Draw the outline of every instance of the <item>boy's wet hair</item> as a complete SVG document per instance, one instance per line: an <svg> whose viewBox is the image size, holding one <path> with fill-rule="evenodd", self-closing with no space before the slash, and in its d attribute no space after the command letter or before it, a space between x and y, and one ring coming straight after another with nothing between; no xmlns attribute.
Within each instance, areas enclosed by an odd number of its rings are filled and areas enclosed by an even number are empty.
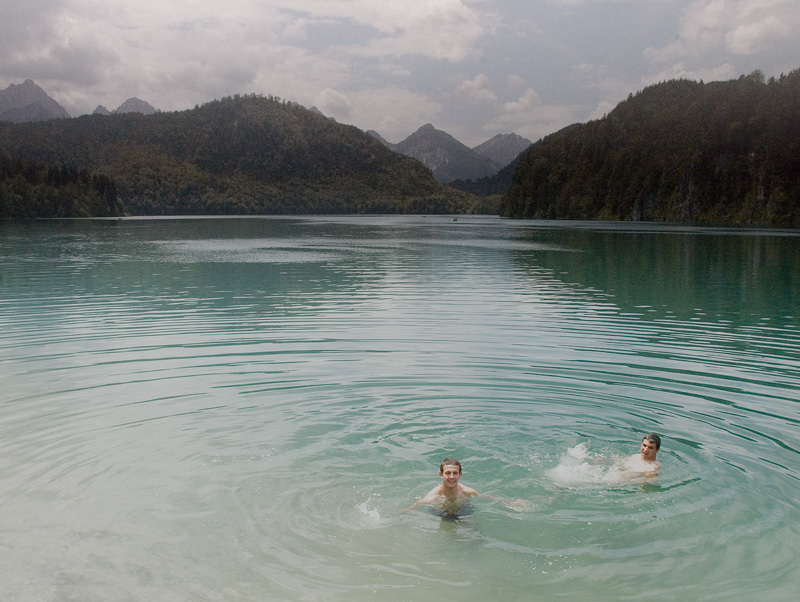
<svg viewBox="0 0 800 602"><path fill-rule="evenodd" d="M460 473L462 473L462 469L461 464L459 460L454 458L445 458L442 462L440 466L440 473L444 473L443 472L444 467L450 465L458 467Z"/></svg>
<svg viewBox="0 0 800 602"><path fill-rule="evenodd" d="M655 445L656 450L660 450L661 440L657 434L653 433L649 433L643 437L642 441L647 440Z"/></svg>

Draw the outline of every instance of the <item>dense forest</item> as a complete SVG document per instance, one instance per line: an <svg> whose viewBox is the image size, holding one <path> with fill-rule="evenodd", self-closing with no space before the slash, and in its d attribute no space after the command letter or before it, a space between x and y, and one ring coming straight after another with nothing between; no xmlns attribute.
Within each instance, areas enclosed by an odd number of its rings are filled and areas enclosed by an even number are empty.
<svg viewBox="0 0 800 602"><path fill-rule="evenodd" d="M732 81L707 83L678 80L650 86L620 104L604 118L568 128L540 141L523 154L508 190L501 202L501 214L509 217L555 219L644 220L743 225L800 226L800 69L767 81L759 71Z"/></svg>
<svg viewBox="0 0 800 602"><path fill-rule="evenodd" d="M0 122L0 218L108 216L122 215L373 213L455 213L496 212L511 218L643 220L740 225L800 226L800 70L768 80L758 71L733 81L708 83L677 80L650 86L623 101L603 119L574 125L541 139L496 177L444 186L419 161L394 153L368 134L278 98L247 95L217 100L187 111L147 115L133 113L18 124Z"/></svg>
<svg viewBox="0 0 800 602"><path fill-rule="evenodd" d="M185 111L147 115L132 113L108 116L98 115L25 124L0 123L0 151L12 162L22 160L40 166L45 173L55 169L86 173L90 181L101 173L110 181L127 213L136 215L223 214L382 213L470 213L479 206L476 198L438 183L419 161L392 152L371 136L354 127L342 125L298 105L270 97L237 95ZM23 199L38 197L16 193L2 197L10 215L37 214ZM1 189L22 188L18 177L12 174ZM95 205L88 204L86 209L95 216ZM61 215L60 205L52 215ZM44 185L38 178L32 185Z"/></svg>
<svg viewBox="0 0 800 602"><path fill-rule="evenodd" d="M124 211L114 183L108 176L66 166L49 166L23 159L12 160L8 155L0 154L0 219L50 217L113 217L122 215Z"/></svg>

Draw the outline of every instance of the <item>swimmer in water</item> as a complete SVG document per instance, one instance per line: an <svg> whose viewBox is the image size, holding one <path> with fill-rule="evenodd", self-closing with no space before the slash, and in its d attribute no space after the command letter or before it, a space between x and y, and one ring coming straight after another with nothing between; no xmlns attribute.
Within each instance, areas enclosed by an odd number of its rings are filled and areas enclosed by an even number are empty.
<svg viewBox="0 0 800 602"><path fill-rule="evenodd" d="M444 517L466 516L472 513L470 499L474 497L482 497L499 501L511 509L518 511L525 511L528 505L522 500L510 500L488 494L480 494L474 489L464 485L459 482L462 475L462 468L459 460L452 458L447 458L441 463L439 474L442 480L441 485L436 486L423 497L409 507L401 511L401 514L426 504L434 513Z"/></svg>
<svg viewBox="0 0 800 602"><path fill-rule="evenodd" d="M642 438L640 454L635 454L623 459L619 462L619 466L629 478L633 476L648 479L654 478L658 473L660 469L660 464L656 459L657 454L660 449L661 441L660 437L654 433L649 433Z"/></svg>

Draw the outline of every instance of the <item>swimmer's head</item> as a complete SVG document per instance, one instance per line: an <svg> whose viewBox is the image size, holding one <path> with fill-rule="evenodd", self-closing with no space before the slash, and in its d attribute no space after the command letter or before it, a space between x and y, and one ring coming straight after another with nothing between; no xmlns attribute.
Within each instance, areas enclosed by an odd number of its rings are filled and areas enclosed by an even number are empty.
<svg viewBox="0 0 800 602"><path fill-rule="evenodd" d="M452 458L447 458L442 461L440 468L440 474L444 473L444 466L456 466L458 469L460 475L462 471L461 463L456 458Z"/></svg>
<svg viewBox="0 0 800 602"><path fill-rule="evenodd" d="M642 440L643 441L647 440L655 445L657 451L660 450L661 440L658 435L654 433L651 433L644 436Z"/></svg>
<svg viewBox="0 0 800 602"><path fill-rule="evenodd" d="M646 462L655 462L657 454L660 448L660 439L658 435L652 433L643 437L641 444L641 459Z"/></svg>

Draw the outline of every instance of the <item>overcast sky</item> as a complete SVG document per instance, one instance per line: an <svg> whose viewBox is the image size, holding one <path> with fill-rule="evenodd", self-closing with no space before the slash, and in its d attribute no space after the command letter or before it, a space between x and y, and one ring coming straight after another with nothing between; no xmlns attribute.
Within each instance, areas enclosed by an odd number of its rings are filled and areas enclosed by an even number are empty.
<svg viewBox="0 0 800 602"><path fill-rule="evenodd" d="M680 77L708 81L732 79L760 68L768 78L800 67L800 0L219 0L2 0L0 7L0 89L31 78L74 116L92 112L99 103L112 110L130 97L142 98L160 110L178 110L237 93L261 93L317 107L337 121L375 130L392 142L398 142L428 122L472 147L499 133L515 132L534 141L569 124L601 117L619 102L649 84Z"/></svg>

